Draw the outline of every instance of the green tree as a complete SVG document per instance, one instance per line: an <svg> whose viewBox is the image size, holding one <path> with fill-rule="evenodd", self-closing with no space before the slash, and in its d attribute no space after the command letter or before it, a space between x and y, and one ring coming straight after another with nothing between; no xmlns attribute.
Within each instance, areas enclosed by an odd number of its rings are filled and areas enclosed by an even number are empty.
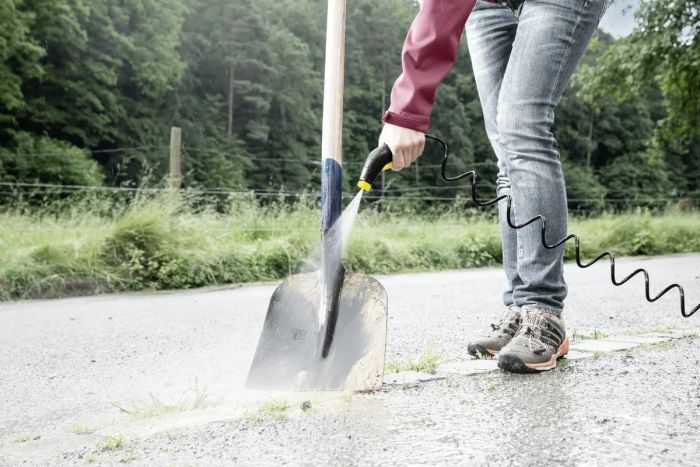
<svg viewBox="0 0 700 467"><path fill-rule="evenodd" d="M32 78L40 78L43 74L43 69L39 62L45 52L30 34L34 24L35 13L23 9L23 1L3 0L0 3L0 147L6 147L15 145L14 138L17 128L16 114L22 109L24 104L23 81Z"/></svg>
<svg viewBox="0 0 700 467"><path fill-rule="evenodd" d="M318 190L320 150L326 2L319 0L122 0L6 0L0 2L0 171L3 180L95 184L103 178L89 163L89 153L103 167L107 183L136 185L161 181L167 170L167 141L170 125L183 127L184 187L266 190ZM693 192L700 181L700 145L698 141L698 72L697 9L690 0L667 3L643 0L638 27L629 38L616 40L599 31L562 100L554 128L565 169L574 208L588 210L602 209L601 201L636 196L635 203ZM347 4L346 66L343 134L346 190L350 190L366 154L374 148L394 81L401 71L401 51L406 32L418 9L414 0L357 0ZM430 131L448 141L452 155L450 172L479 169L482 197L493 194L496 171L495 158L486 134L465 40L454 68L438 89ZM432 204L431 197L452 198L468 187L441 182L438 151L430 148L414 169L387 177L391 196L416 197ZM47 159L42 156L19 159L13 155L33 152L64 155ZM134 146L142 149L110 152L100 150Z"/></svg>
<svg viewBox="0 0 700 467"><path fill-rule="evenodd" d="M320 81L311 59L310 47L287 28L283 8L293 8L291 2L233 2L221 0L196 0L183 30L183 56L189 65L180 92L179 114L188 122L191 114L206 115L210 118L207 130L197 136L209 144L217 141L212 149L228 148L223 156L232 161L239 170L228 178L238 185L243 183L252 188L276 189L285 185L303 188L311 177L309 160L310 150L319 141L320 115L316 107L320 101ZM209 170L218 171L217 165ZM198 157L207 153L199 152Z"/></svg>
<svg viewBox="0 0 700 467"><path fill-rule="evenodd" d="M24 7L36 16L31 34L46 49L41 63L44 73L41 77L31 77L22 83L26 104L17 117L20 128L34 134L44 134L56 139L67 141L77 146L98 149L106 147L163 144L172 121L168 116L169 98L180 79L184 65L178 53L180 27L185 11L179 0L130 0L116 4L105 0L25 0ZM110 169L125 164L112 158L101 161ZM150 153L132 154L135 159L147 160Z"/></svg>
<svg viewBox="0 0 700 467"><path fill-rule="evenodd" d="M621 102L642 94L650 86L658 86L662 93L666 114L660 124L655 139L655 150L663 155L676 172L678 179L683 179L682 188L688 191L698 190L700 186L700 130L697 124L700 117L700 42L698 38L698 6L695 0L681 0L670 2L643 0L637 15L637 26L631 35L616 42L600 58L596 81L607 96Z"/></svg>
<svg viewBox="0 0 700 467"><path fill-rule="evenodd" d="M669 171L665 161L662 157L652 151L642 153L629 154L616 158L601 173L601 178L608 190L607 197L611 204L625 206L630 201L637 205L662 206L667 204L667 198L673 195L674 186L669 177Z"/></svg>
<svg viewBox="0 0 700 467"><path fill-rule="evenodd" d="M99 166L87 153L67 143L53 140L47 137L38 137L25 133L16 133L16 144L11 153L7 150L0 150L0 181L25 184L64 185L78 185L99 186L104 182L104 176ZM38 189L45 191L45 189L20 185L17 189L23 192Z"/></svg>

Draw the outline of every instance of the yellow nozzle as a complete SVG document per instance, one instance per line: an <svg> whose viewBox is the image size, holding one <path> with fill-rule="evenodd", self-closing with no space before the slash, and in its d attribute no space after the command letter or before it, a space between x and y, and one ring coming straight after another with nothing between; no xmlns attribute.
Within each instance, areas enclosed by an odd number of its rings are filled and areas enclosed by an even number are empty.
<svg viewBox="0 0 700 467"><path fill-rule="evenodd" d="M361 180L357 182L357 187L365 191L365 192L369 192L371 189L371 184L368 183L368 182Z"/></svg>
<svg viewBox="0 0 700 467"><path fill-rule="evenodd" d="M371 189L371 184L366 181L362 180L361 180L357 182L357 187L365 191L365 192L369 192ZM390 170L393 166L393 162L390 162L383 166L382 171Z"/></svg>

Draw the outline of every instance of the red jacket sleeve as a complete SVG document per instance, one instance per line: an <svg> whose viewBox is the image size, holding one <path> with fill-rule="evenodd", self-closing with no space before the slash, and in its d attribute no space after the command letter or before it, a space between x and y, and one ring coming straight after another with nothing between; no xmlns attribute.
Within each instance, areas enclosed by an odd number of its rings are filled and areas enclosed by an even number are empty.
<svg viewBox="0 0 700 467"><path fill-rule="evenodd" d="M390 108L383 117L384 122L424 132L429 129L430 117L437 87L454 65L458 47L466 21L474 6L476 0L423 0L418 14L411 25L403 47L402 56L402 73L392 87Z"/></svg>

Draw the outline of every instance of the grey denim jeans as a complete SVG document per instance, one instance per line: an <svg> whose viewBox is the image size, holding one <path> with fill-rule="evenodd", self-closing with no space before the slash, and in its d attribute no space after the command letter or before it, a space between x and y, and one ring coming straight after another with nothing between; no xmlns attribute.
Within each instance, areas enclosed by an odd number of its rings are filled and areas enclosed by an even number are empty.
<svg viewBox="0 0 700 467"><path fill-rule="evenodd" d="M514 221L520 224L539 214L546 218L547 231L546 240L552 245L567 234L567 204L565 182L555 138L551 132L555 109L602 16L606 0L525 0L516 11L503 4L478 0L466 24L468 45L488 136L498 160L497 195L512 195ZM532 305L560 316L568 290L563 275L563 246L555 249L545 249L541 242L541 224L537 222L519 230L510 229L506 220L506 201L500 201L499 208L504 267L508 283L504 296L505 305Z"/></svg>

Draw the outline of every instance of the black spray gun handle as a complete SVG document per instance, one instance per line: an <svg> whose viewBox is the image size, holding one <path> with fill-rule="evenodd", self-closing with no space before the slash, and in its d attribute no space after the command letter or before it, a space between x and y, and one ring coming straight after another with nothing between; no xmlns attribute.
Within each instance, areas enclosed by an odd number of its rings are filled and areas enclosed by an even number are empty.
<svg viewBox="0 0 700 467"><path fill-rule="evenodd" d="M361 173L357 186L368 193L371 189L372 185L376 178L380 173L393 167L393 155L386 143L381 146L371 151L367 158ZM445 142L431 135L426 134L425 137L430 140L435 141L443 146L444 154L447 154L447 147Z"/></svg>
<svg viewBox="0 0 700 467"><path fill-rule="evenodd" d="M376 178L380 173L393 167L393 155L387 144L383 144L370 152L363 167L357 186L368 193L371 189L372 185Z"/></svg>

